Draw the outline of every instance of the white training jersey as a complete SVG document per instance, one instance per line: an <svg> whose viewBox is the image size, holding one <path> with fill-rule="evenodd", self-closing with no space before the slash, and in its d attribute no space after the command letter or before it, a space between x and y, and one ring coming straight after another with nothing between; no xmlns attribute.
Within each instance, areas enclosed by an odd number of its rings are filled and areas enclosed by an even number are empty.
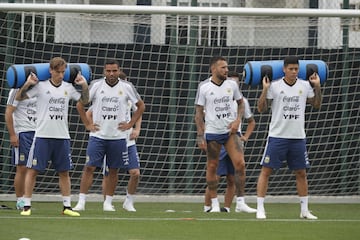
<svg viewBox="0 0 360 240"><path fill-rule="evenodd" d="M267 98L272 100L271 108L272 112L271 120L269 128L269 136L272 137L295 139L303 139L306 137L305 130L305 111L307 98L311 98L314 97L314 92L309 82L299 79L298 78L295 84L291 86L286 83L283 78L272 82L267 93Z"/></svg>
<svg viewBox="0 0 360 240"><path fill-rule="evenodd" d="M129 117L128 116L128 101L130 101L134 106L141 98L133 85L129 82L121 80L114 86L111 86L106 83L105 79L102 80L95 83L90 90L90 100L92 101L93 119L94 124L100 125L100 130L95 132L90 132L90 136L97 137L103 139L126 139L128 135L127 131L122 131L118 129L118 124L122 122L128 122Z"/></svg>
<svg viewBox="0 0 360 240"><path fill-rule="evenodd" d="M249 118L253 117L253 112L251 110L250 105L247 99L248 98L243 97L244 108L244 112L243 119L251 119ZM234 101L234 102L234 108L233 110L237 117L238 105L236 101ZM239 126L238 132L239 131L241 134L242 126L242 121Z"/></svg>
<svg viewBox="0 0 360 240"><path fill-rule="evenodd" d="M45 81L40 81L29 90L27 91L27 95L29 98L36 97L37 99L37 125L35 133L35 137L49 138L66 139L70 139L68 121L68 117L69 103L70 99L77 101L80 99L81 95L75 88L72 84L67 82L63 81L60 86L54 86L49 79Z"/></svg>
<svg viewBox="0 0 360 240"><path fill-rule="evenodd" d="M22 101L17 101L15 100L16 94L17 93L19 89L11 89L7 100L7 105L10 105L16 108L13 113L13 123L14 129L17 134L21 132L24 132L35 131L36 125L36 98L32 98L26 99Z"/></svg>
<svg viewBox="0 0 360 240"><path fill-rule="evenodd" d="M230 79L223 81L221 85L218 85L211 81L211 78L210 78L203 81L199 84L196 96L195 103L197 105L204 106L205 116L205 133L220 134L228 133L229 131L228 127L230 123L236 120L237 116L233 110L235 108L234 104L234 100L239 100L243 97L241 93L236 82Z"/></svg>

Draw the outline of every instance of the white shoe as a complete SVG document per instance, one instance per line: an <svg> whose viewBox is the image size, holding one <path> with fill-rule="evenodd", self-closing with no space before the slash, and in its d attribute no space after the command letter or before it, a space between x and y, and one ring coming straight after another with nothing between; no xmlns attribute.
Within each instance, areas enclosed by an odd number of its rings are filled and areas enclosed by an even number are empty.
<svg viewBox="0 0 360 240"><path fill-rule="evenodd" d="M205 213L210 212L211 208L211 206L206 206L205 204L203 212L204 210Z"/></svg>
<svg viewBox="0 0 360 240"><path fill-rule="evenodd" d="M214 208L213 206L209 212L220 212L220 207L218 206L214 206Z"/></svg>
<svg viewBox="0 0 360 240"><path fill-rule="evenodd" d="M255 213L258 211L255 209L250 207L245 203L237 203L236 205L235 212L240 212L251 213Z"/></svg>
<svg viewBox="0 0 360 240"><path fill-rule="evenodd" d="M300 214L300 218L305 219L313 220L317 220L319 218L317 217L310 213L312 212L308 211L306 212L301 212Z"/></svg>
<svg viewBox="0 0 360 240"><path fill-rule="evenodd" d="M112 211L112 212L116 211L113 205L107 204L104 203L103 206L103 211Z"/></svg>
<svg viewBox="0 0 360 240"><path fill-rule="evenodd" d="M136 212L136 210L133 205L132 201L131 201L127 198L126 198L123 204L123 208L127 211L132 212Z"/></svg>
<svg viewBox="0 0 360 240"><path fill-rule="evenodd" d="M266 215L264 210L257 210L256 213L256 218L259 219L266 219Z"/></svg>
<svg viewBox="0 0 360 240"><path fill-rule="evenodd" d="M75 207L72 208L72 210L77 211L85 211L85 204L82 204L78 202Z"/></svg>

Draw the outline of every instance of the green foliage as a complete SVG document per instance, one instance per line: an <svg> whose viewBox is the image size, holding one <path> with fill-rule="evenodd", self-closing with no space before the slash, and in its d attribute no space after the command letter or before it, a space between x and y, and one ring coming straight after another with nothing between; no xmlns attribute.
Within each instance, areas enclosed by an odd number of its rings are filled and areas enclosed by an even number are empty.
<svg viewBox="0 0 360 240"><path fill-rule="evenodd" d="M253 240L262 239L270 240L274 239L308 240L357 239L360 233L360 204L311 204L314 214L318 216L320 220L310 221L299 219L299 204L266 204L267 215L268 219L264 220L255 220L255 214L235 213L202 213L202 203L136 203L137 212L130 213L123 210L119 202L115 202L116 212L102 212L102 203L96 202L87 203L85 212L81 212L81 217L70 217L61 215L61 203L34 202L31 216L27 217L21 216L18 210L0 210L0 231L2 240L15 240L25 237L35 240L121 240L189 240L193 239L200 240L223 239L249 239ZM1 203L12 207L13 202Z"/></svg>

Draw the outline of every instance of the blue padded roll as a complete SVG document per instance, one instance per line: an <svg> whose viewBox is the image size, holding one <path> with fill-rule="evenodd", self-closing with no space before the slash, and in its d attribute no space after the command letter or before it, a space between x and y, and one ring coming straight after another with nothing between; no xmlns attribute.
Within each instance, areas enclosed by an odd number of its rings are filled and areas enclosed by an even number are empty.
<svg viewBox="0 0 360 240"><path fill-rule="evenodd" d="M37 64L15 64L9 67L6 74L7 83L10 88L19 88L25 83L27 78L31 72L35 73L40 81L48 80L50 77L49 67L50 67L49 63L39 63ZM91 69L89 65L85 63L68 63L67 66L64 77L64 81L72 83L76 77L79 71L81 71L81 73L89 83L91 79Z"/></svg>
<svg viewBox="0 0 360 240"><path fill-rule="evenodd" d="M250 61L245 64L243 71L243 79L245 83L252 86L256 86L262 83L262 79L266 74L270 80L274 80L284 77L283 68L283 60L274 60L272 61ZM310 75L311 75L315 72L317 72L319 76L321 84L322 84L327 80L328 76L328 66L324 61L320 60L299 60L299 70L298 77L303 80L308 80Z"/></svg>

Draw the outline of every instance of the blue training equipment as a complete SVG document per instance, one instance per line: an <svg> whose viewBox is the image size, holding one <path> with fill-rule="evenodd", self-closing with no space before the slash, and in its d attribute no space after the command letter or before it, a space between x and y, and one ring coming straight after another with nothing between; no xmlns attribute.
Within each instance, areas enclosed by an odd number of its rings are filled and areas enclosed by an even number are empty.
<svg viewBox="0 0 360 240"><path fill-rule="evenodd" d="M49 73L50 63L38 63L36 64L15 64L10 66L7 71L6 76L7 82L10 88L19 88L26 82L27 78L31 72L35 74L41 82L50 78L50 71ZM64 81L68 82L73 83L79 71L80 72L89 83L91 79L91 69L89 65L85 63L68 63L67 66L64 77Z"/></svg>
<svg viewBox="0 0 360 240"><path fill-rule="evenodd" d="M245 83L252 86L256 86L263 83L262 82L263 77L267 75L270 80L275 80L284 77L283 66L283 60L274 60L272 61L250 61L245 64L243 71L243 79ZM322 85L327 79L328 77L328 66L324 61L320 60L299 60L299 70L298 77L304 80L308 80L311 75L315 72L319 75L320 81Z"/></svg>

